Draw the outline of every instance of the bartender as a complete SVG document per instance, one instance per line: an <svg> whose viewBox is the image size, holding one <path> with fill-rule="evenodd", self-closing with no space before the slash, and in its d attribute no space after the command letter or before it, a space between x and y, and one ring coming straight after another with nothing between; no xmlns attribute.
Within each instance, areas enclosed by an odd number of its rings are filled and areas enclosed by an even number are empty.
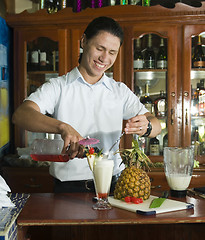
<svg viewBox="0 0 205 240"><path fill-rule="evenodd" d="M55 192L81 192L94 191L92 171L89 168L86 158L82 158L84 154L82 146L77 143L88 136L101 140L96 146L106 152L120 136L122 131L123 120L127 120L126 126L123 130L127 134L135 134L152 138L159 134L161 130L160 122L150 113L146 109L139 99L124 83L115 81L114 79L105 75L105 71L109 69L114 63L117 57L120 47L123 42L123 31L120 25L116 21L111 18L102 16L95 19L87 26L80 42L83 52L80 57L79 61L79 65L63 76L51 79L40 87L28 97L24 101L17 109L14 113L12 119L13 123L29 131L36 132L54 133L56 139L64 139L64 144L63 153L68 154L72 160L65 162L53 162L50 166L50 174L55 178ZM114 161L114 166L111 190L112 191L119 175L124 168L119 153L111 156ZM113 150L115 152L119 147L118 143ZM46 114L51 114L53 118L47 116Z"/></svg>

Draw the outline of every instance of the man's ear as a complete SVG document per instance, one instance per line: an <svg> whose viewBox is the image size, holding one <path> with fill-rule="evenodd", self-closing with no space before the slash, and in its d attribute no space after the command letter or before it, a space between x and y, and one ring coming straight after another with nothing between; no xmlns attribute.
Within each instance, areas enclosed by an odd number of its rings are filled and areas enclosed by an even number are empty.
<svg viewBox="0 0 205 240"><path fill-rule="evenodd" d="M86 41L86 36L87 35L83 34L80 41L80 47L83 49L84 46L87 40Z"/></svg>

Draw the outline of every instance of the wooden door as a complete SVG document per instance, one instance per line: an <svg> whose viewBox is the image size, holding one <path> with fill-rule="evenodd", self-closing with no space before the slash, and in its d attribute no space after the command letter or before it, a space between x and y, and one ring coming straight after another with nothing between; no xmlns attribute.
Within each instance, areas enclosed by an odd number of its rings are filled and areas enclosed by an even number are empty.
<svg viewBox="0 0 205 240"><path fill-rule="evenodd" d="M68 38L69 32L65 29L35 29L29 30L31 29L16 29L14 32L14 76L14 111L23 101L35 88L40 86L45 80L45 76L51 74L58 75L62 75L66 73L70 67L69 54L70 49L68 47L70 40L69 36ZM29 70L27 62L28 56L27 56L29 45L38 42L37 45L40 44L42 47L42 43L38 43L39 39L49 43L47 47L48 49L51 48L51 50L58 50L59 54L59 66L58 70L54 69L49 69L45 71L38 71ZM15 141L14 146L17 147L24 147L28 145L28 135L26 131L19 128L15 125L14 136ZM29 88L33 89L30 92ZM52 47L55 48L57 49L52 49Z"/></svg>
<svg viewBox="0 0 205 240"><path fill-rule="evenodd" d="M192 60L197 42L196 39L199 36L201 36L203 52L204 51L205 37L205 24L200 24L198 25L185 25L183 29L183 55L182 59L183 65L183 87L182 91L183 103L183 132L182 145L185 146L194 145L197 147L197 151L198 159L201 163L205 161L205 148L204 144L205 136L205 115L199 108L202 103L203 110L205 109L205 105L203 99L201 104L199 98L198 101L197 109L198 110L194 111L193 100L194 102L193 95L194 91L200 86L202 82L204 88L205 70L205 66L201 68L195 68L192 64ZM196 134L199 136L196 138Z"/></svg>
<svg viewBox="0 0 205 240"><path fill-rule="evenodd" d="M151 24L136 24L132 26L125 27L125 40L126 44L124 45L125 53L125 77L126 83L134 92L134 81L135 83L133 67L134 52L133 43L134 39L141 37L147 34L152 34L166 39L167 43L168 66L166 71L166 86L168 107L167 116L167 124L168 138L169 146L177 146L180 144L180 140L181 124L178 120L177 114L178 116L176 105L177 107L177 101L179 97L178 95L177 74L178 69L177 68L177 27L174 25L165 26L165 25L157 23ZM152 70L155 72L159 72L159 70ZM163 150L162 148L161 153L162 155ZM150 71L147 72L150 73Z"/></svg>

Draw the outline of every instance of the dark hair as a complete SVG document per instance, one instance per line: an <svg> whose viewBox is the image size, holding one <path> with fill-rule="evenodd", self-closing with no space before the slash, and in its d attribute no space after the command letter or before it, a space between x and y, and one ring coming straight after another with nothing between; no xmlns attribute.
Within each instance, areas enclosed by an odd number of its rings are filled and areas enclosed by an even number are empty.
<svg viewBox="0 0 205 240"><path fill-rule="evenodd" d="M97 18L96 18L91 22L89 24L85 30L84 33L86 36L86 37L88 40L97 35L100 31L104 31L108 32L113 35L119 38L120 40L120 45L122 45L123 41L124 35L123 31L120 25L113 19L108 17L102 16Z"/></svg>
<svg viewBox="0 0 205 240"><path fill-rule="evenodd" d="M120 40L120 46L122 45L124 37L123 29L121 27L118 22L111 18L103 16L96 18L88 24L87 28L85 29L84 34L86 35L86 39L88 40L94 37L101 31L105 31L119 38ZM81 52L79 59L79 64L80 62L82 57L82 53Z"/></svg>

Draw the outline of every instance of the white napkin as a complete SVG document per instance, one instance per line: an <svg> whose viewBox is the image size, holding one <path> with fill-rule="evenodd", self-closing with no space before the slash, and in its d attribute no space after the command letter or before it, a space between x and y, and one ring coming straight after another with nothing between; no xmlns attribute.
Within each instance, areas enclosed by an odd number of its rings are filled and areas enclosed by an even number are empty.
<svg viewBox="0 0 205 240"><path fill-rule="evenodd" d="M8 192L12 192L11 191L10 187L7 184L5 180L0 176L0 210L3 207L15 207L15 204L12 203L10 199L7 195Z"/></svg>

